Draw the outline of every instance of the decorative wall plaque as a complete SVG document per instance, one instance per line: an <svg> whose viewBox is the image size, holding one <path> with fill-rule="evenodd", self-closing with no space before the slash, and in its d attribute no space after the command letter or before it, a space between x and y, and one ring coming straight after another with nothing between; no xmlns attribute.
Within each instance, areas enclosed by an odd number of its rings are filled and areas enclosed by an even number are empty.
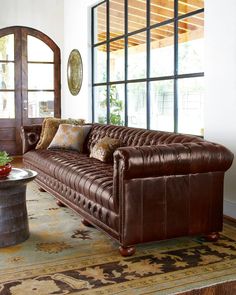
<svg viewBox="0 0 236 295"><path fill-rule="evenodd" d="M72 95L76 96L79 92L81 88L83 76L83 68L82 59L80 53L77 49L73 49L70 54L69 57L67 67L67 76L68 86L70 91Z"/></svg>

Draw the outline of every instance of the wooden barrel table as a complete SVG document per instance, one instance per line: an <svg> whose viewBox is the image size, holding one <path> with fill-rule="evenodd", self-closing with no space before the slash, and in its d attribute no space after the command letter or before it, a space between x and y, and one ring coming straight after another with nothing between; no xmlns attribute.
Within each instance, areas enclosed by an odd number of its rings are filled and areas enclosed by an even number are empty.
<svg viewBox="0 0 236 295"><path fill-rule="evenodd" d="M24 241L29 238L29 230L27 210L26 203L26 187L27 183L31 181L35 178L37 174L35 171L24 169L13 168L11 172L7 178L0 181L0 247L4 247L8 246L15 245Z"/></svg>

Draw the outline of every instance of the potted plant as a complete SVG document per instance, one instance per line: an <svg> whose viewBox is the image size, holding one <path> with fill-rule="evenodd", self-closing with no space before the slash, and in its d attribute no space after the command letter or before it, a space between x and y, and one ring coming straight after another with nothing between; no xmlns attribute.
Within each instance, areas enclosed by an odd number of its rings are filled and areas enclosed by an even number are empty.
<svg viewBox="0 0 236 295"><path fill-rule="evenodd" d="M8 154L6 151L0 151L0 179L6 178L9 174L12 168L11 164L9 163L13 160L12 159Z"/></svg>

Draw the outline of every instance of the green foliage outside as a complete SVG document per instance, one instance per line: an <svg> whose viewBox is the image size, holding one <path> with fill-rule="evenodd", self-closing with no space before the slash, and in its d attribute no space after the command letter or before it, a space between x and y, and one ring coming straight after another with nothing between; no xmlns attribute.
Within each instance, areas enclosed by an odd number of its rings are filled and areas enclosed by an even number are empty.
<svg viewBox="0 0 236 295"><path fill-rule="evenodd" d="M122 116L124 109L124 105L123 101L119 99L119 96L117 90L116 85L112 85L110 88L110 100L109 98L110 106L110 123L116 125L124 125L124 121L122 117ZM104 98L105 99L100 102L100 106L101 108L106 110L107 105L106 92L103 94ZM104 124L106 123L106 117L104 116L99 116L98 121L99 123Z"/></svg>
<svg viewBox="0 0 236 295"><path fill-rule="evenodd" d="M0 75L1 73L0 80L1 88L4 89L6 88L6 83L9 77L9 68L4 64L2 64L2 68L0 70ZM0 38L0 59L5 60L7 59L7 47L9 40L7 37L4 37Z"/></svg>

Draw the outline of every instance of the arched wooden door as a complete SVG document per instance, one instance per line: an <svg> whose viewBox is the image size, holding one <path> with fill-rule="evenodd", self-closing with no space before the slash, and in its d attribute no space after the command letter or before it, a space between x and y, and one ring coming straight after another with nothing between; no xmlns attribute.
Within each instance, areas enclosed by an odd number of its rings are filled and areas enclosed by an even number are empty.
<svg viewBox="0 0 236 295"><path fill-rule="evenodd" d="M46 35L39 31L31 28L18 27L11 27L0 30L0 150L4 150L13 155L21 154L20 125L38 124L42 122L43 118L48 117L60 117L61 113L60 74L60 50L53 40Z"/></svg>

